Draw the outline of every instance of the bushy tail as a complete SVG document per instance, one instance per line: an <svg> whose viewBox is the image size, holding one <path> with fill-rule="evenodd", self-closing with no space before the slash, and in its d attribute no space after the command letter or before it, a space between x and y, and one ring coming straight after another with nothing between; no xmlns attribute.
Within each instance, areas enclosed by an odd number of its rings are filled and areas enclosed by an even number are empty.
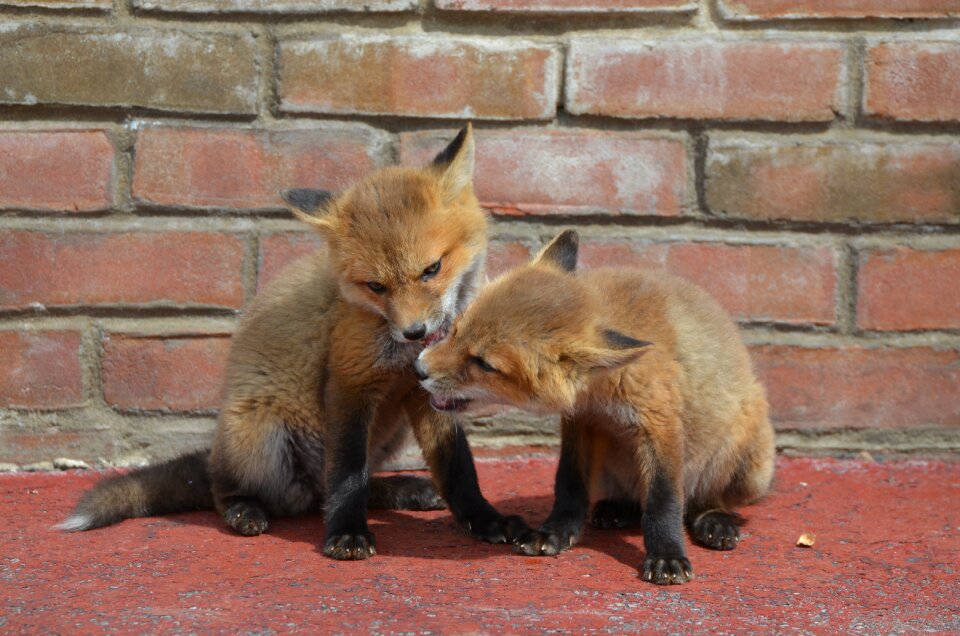
<svg viewBox="0 0 960 636"><path fill-rule="evenodd" d="M208 465L209 450L203 450L176 458L168 461L104 479L85 494L69 517L53 528L68 531L82 531L110 525L127 518L144 517L176 512L214 509Z"/></svg>

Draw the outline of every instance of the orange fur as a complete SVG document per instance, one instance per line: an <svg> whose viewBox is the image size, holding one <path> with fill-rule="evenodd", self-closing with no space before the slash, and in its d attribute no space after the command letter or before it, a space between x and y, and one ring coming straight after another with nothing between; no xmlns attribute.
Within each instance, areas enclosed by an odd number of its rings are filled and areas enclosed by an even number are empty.
<svg viewBox="0 0 960 636"><path fill-rule="evenodd" d="M472 191L473 139L469 124L431 164L423 168L391 167L374 172L336 197L317 190L295 190L284 193L293 213L326 237L327 249L293 263L253 300L234 335L227 371L226 394L210 454L209 473L212 483L212 503L229 525L246 535L265 531L268 515L298 514L325 506L327 515L326 553L340 559L366 558L375 552L366 519L369 492L388 498L388 505L432 507L442 503L433 488L404 481L406 492L385 487L386 481L370 482L369 475L403 444L411 427L422 445L440 491L459 520L487 540L503 540L506 521L481 497L462 429L454 418L430 410L412 372L412 362L429 338L440 338L483 281L488 219ZM159 503L93 497L64 525L70 529L84 529L162 508ZM184 486L174 482L154 489L161 495ZM112 514L101 514L98 502L112 501Z"/></svg>
<svg viewBox="0 0 960 636"><path fill-rule="evenodd" d="M707 292L674 276L631 269L603 269L571 274L576 256L576 238L568 232L564 249L561 236L532 263L514 270L488 285L454 325L448 338L423 352L417 362L425 387L434 394L433 403L441 408L467 408L485 403L503 403L539 412L561 412L564 416L564 445L575 448L597 499L631 499L645 505L656 477L662 477L685 507L691 524L701 512L726 511L759 498L767 491L773 472L774 444L764 391L754 376L748 354L733 323Z"/></svg>

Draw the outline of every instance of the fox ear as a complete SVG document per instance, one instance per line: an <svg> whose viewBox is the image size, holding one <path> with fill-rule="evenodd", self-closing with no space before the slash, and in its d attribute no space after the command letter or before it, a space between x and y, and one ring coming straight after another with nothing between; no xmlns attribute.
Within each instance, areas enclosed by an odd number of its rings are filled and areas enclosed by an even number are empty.
<svg viewBox="0 0 960 636"><path fill-rule="evenodd" d="M622 367L635 361L648 351L652 343L636 339L611 329L601 329L600 334L601 346L586 346L568 357L591 370L614 369Z"/></svg>
<svg viewBox="0 0 960 636"><path fill-rule="evenodd" d="M331 220L326 217L331 210L334 197L329 191L316 189L300 188L282 191L281 196L295 217L319 229L330 228Z"/></svg>
<svg viewBox="0 0 960 636"><path fill-rule="evenodd" d="M534 261L535 264L544 264L568 272L572 272L576 269L578 254L579 240L578 233L574 230L566 230L554 238L541 252Z"/></svg>
<svg viewBox="0 0 960 636"><path fill-rule="evenodd" d="M450 144L433 159L431 166L440 172L440 178L446 202L454 201L466 187L472 183L474 168L474 142L472 130L472 126L469 122L458 134Z"/></svg>

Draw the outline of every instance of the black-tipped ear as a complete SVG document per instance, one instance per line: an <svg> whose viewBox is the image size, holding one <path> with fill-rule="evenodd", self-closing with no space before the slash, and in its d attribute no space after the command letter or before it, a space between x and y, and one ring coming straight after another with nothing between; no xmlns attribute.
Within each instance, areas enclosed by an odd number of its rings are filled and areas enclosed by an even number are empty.
<svg viewBox="0 0 960 636"><path fill-rule="evenodd" d="M458 134L448 146L435 157L431 165L440 175L440 180L444 193L444 197L447 202L454 201L468 185L472 183L474 168L474 144L472 130L472 126L469 122Z"/></svg>
<svg viewBox="0 0 960 636"><path fill-rule="evenodd" d="M281 192L281 196L295 217L321 231L328 232L334 227L334 222L329 213L335 198L329 191L314 189L305 189L292 189Z"/></svg>
<svg viewBox="0 0 960 636"><path fill-rule="evenodd" d="M284 190L281 194L282 198L290 207L307 214L312 214L318 211L333 199L333 195L329 191L316 189L303 188Z"/></svg>
<svg viewBox="0 0 960 636"><path fill-rule="evenodd" d="M601 346L587 346L567 354L569 358L591 371L598 371L616 369L627 365L637 360L652 347L652 343L636 339L616 331L604 328L600 333Z"/></svg>
<svg viewBox="0 0 960 636"><path fill-rule="evenodd" d="M602 336L607 345L612 349L619 350L638 349L652 346L652 343L636 339L611 329L606 329L602 331Z"/></svg>
<svg viewBox="0 0 960 636"><path fill-rule="evenodd" d="M553 239L547 247L543 249L536 259L535 263L549 265L570 273L576 269L579 243L578 233L574 230L566 230Z"/></svg>
<svg viewBox="0 0 960 636"><path fill-rule="evenodd" d="M455 138L433 159L432 164L437 167L445 168L452 162L463 147L466 140L471 131L471 124L468 123L465 127L461 129Z"/></svg>

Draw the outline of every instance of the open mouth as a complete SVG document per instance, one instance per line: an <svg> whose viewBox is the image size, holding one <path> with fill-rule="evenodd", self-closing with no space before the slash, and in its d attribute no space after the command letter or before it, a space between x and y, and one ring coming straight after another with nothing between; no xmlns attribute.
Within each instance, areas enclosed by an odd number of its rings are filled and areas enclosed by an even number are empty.
<svg viewBox="0 0 960 636"><path fill-rule="evenodd" d="M447 335L449 326L447 321L444 321L435 331L422 338L421 341L424 347L429 347L443 339Z"/></svg>
<svg viewBox="0 0 960 636"><path fill-rule="evenodd" d="M435 395L431 395L430 400L430 404L435 410L440 411L460 412L466 409L471 401L469 398L445 396Z"/></svg>

